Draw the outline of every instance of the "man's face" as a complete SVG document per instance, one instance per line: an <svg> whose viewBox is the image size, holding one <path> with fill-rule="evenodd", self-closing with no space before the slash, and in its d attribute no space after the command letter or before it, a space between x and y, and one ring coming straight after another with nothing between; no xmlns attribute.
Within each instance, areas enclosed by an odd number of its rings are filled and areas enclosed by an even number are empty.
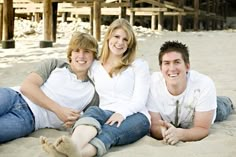
<svg viewBox="0 0 236 157"><path fill-rule="evenodd" d="M181 54L175 51L172 51L167 53L162 56L162 63L160 69L165 79L166 83L168 87L179 87L183 85L184 87L186 84L186 80L187 82L186 76L190 66L184 62L184 61Z"/></svg>

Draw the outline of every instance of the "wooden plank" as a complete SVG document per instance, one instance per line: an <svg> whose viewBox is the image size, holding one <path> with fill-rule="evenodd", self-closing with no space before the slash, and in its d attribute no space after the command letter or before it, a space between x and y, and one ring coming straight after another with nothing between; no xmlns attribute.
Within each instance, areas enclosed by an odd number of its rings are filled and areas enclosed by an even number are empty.
<svg viewBox="0 0 236 157"><path fill-rule="evenodd" d="M128 8L128 10L138 12L158 12L163 11L161 12L167 11L167 8Z"/></svg>

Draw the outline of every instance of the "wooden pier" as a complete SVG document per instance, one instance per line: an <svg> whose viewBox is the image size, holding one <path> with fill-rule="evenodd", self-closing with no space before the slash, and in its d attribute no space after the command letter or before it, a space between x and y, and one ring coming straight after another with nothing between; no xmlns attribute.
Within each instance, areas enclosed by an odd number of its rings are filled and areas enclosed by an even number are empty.
<svg viewBox="0 0 236 157"><path fill-rule="evenodd" d="M22 17L33 18L34 20L39 22L42 17L44 24L44 29L43 31L44 37L43 41L40 41L40 47L52 47L54 42L56 41L56 27L58 20L63 21L67 21L69 17L77 16L88 17L91 28L90 33L100 42L101 34L102 15L104 17L114 16L117 18L125 18L129 20L131 25L142 25L147 26L154 30L162 31L164 29L174 30L179 32L187 30L191 30L198 31L200 27L205 30L210 30L223 29L223 26L226 20L227 13L227 9L230 4L229 0L154 0L0 0L0 39L2 42L2 48L14 48L15 45L14 40L14 21L15 17Z"/></svg>

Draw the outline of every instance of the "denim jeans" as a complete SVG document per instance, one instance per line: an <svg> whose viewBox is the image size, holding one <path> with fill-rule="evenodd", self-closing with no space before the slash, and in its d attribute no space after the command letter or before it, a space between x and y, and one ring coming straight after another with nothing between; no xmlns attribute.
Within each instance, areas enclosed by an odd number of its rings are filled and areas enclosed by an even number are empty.
<svg viewBox="0 0 236 157"><path fill-rule="evenodd" d="M144 114L140 113L136 113L132 115L127 117L121 124L118 128L116 123L115 124L111 126L104 123L110 118L110 117L114 112L109 111L100 109L99 107L93 106L88 108L82 116L76 123L74 128L79 125L91 125L97 128L98 129L98 133L96 137L89 142L97 148L97 156L101 156L109 150L112 146L116 146L129 144L135 142L149 133L150 124L148 119Z"/></svg>
<svg viewBox="0 0 236 157"><path fill-rule="evenodd" d="M35 126L34 123L34 117L32 113L24 99L21 97L20 93L17 92L9 88L0 88L0 143L2 143L18 138L25 136L29 134L34 131Z"/></svg>
<svg viewBox="0 0 236 157"><path fill-rule="evenodd" d="M217 106L216 117L215 122L219 122L227 119L230 114L232 113L233 109L233 104L231 100L229 100L231 99L225 96L217 96Z"/></svg>

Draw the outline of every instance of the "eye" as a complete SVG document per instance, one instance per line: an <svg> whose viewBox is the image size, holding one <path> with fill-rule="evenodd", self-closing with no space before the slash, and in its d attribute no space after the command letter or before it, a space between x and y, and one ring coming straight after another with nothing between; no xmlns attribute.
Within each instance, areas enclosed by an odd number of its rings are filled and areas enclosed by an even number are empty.
<svg viewBox="0 0 236 157"><path fill-rule="evenodd" d="M90 53L92 51L86 50L84 50L84 53Z"/></svg>
<svg viewBox="0 0 236 157"><path fill-rule="evenodd" d="M167 62L163 62L163 65L169 65L171 63Z"/></svg>
<svg viewBox="0 0 236 157"><path fill-rule="evenodd" d="M118 39L119 37L119 35L114 35L114 37Z"/></svg>

